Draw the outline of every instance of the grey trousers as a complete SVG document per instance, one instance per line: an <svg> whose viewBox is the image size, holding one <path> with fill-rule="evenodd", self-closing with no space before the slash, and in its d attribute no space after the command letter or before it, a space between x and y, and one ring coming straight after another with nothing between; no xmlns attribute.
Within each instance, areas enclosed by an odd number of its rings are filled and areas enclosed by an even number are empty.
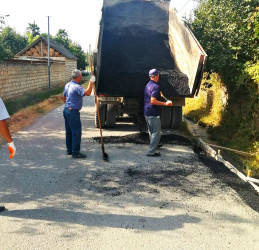
<svg viewBox="0 0 259 250"><path fill-rule="evenodd" d="M148 129L150 141L149 147L147 153L147 155L154 155L155 153L161 138L161 121L159 115L158 117L154 116L145 116L146 121Z"/></svg>

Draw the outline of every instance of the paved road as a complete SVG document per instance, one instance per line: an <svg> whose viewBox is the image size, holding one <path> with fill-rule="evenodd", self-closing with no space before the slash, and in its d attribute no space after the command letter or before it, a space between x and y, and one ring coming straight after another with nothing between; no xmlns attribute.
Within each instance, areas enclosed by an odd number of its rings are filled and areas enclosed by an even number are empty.
<svg viewBox="0 0 259 250"><path fill-rule="evenodd" d="M0 147L0 203L5 205L9 210L0 214L0 249L138 249L259 249L259 214L246 205L235 191L213 176L209 169L201 163L190 146L168 145L161 150L162 158L147 158L144 154L147 145L119 144L110 144L105 146L110 158L110 163L102 162L99 144L93 141L92 137L98 135L98 130L93 128L94 110L93 96L85 99L85 105L82 111L83 131L83 150L89 157L85 160L73 160L65 156L62 106L40 119L28 129L15 135L15 140L18 150L15 160L10 161L5 147ZM135 129L131 124L120 124L117 131L105 131L104 135L123 135L134 133Z"/></svg>

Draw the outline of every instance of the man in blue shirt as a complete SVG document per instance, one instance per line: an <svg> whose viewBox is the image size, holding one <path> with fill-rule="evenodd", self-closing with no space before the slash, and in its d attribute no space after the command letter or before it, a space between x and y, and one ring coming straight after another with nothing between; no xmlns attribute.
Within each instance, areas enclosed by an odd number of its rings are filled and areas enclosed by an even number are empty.
<svg viewBox="0 0 259 250"><path fill-rule="evenodd" d="M149 74L150 80L148 83L145 88L144 95L144 114L146 121L148 129L150 140L150 144L146 155L149 156L160 156L160 153L157 153L156 150L159 144L161 136L161 123L160 119L161 113L161 106L172 106L172 102L170 101L164 102L160 101L162 93L161 92L159 84L158 86L159 75L159 71L155 69L153 69L149 71Z"/></svg>
<svg viewBox="0 0 259 250"><path fill-rule="evenodd" d="M65 108L64 109L63 114L65 121L66 135L66 139L67 155L72 155L72 158L86 158L86 155L80 153L81 137L82 133L82 129L80 117L80 110L82 109L83 101L83 96L90 96L92 91L92 87L95 82L95 76L91 77L88 87L86 90L78 84L82 81L82 75L80 70L74 70L72 73L72 81L66 84L64 89L63 96L63 100L65 104Z"/></svg>

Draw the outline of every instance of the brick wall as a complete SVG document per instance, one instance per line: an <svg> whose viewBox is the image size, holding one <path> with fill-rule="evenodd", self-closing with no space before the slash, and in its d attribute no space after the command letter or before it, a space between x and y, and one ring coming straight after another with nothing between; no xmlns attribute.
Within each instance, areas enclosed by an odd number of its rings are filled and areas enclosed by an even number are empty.
<svg viewBox="0 0 259 250"><path fill-rule="evenodd" d="M20 96L24 93L28 93L48 87L48 70L47 63L43 62L32 63L31 61L25 61L9 60L11 61L1 62L0 65L0 97L4 99L8 99ZM65 67L65 62L61 62L57 63L51 63L51 85L54 86L61 83L65 83L66 81L65 77L66 73Z"/></svg>

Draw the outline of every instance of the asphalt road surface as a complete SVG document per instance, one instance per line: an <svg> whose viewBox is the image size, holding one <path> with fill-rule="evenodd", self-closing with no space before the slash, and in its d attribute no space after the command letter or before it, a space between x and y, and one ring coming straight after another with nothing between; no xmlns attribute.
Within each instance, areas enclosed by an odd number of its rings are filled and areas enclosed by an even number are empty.
<svg viewBox="0 0 259 250"><path fill-rule="evenodd" d="M161 150L162 158L149 158L144 155L148 145L123 142L106 144L106 150L110 158L110 162L103 162L99 143L92 138L99 135L94 126L94 100L92 96L84 98L85 104L81 114L83 129L82 151L88 155L86 160L77 160L69 158L65 155L64 126L61 107L41 118L29 128L15 135L17 154L14 160L9 160L6 146L0 146L0 204L5 205L8 210L0 214L0 249L156 249L259 249L259 214L249 206L236 190L216 176L199 158L190 145L179 143L168 143ZM103 131L105 136L121 136L137 133L133 124L121 123L116 130ZM164 133L171 133L176 131L164 131Z"/></svg>

